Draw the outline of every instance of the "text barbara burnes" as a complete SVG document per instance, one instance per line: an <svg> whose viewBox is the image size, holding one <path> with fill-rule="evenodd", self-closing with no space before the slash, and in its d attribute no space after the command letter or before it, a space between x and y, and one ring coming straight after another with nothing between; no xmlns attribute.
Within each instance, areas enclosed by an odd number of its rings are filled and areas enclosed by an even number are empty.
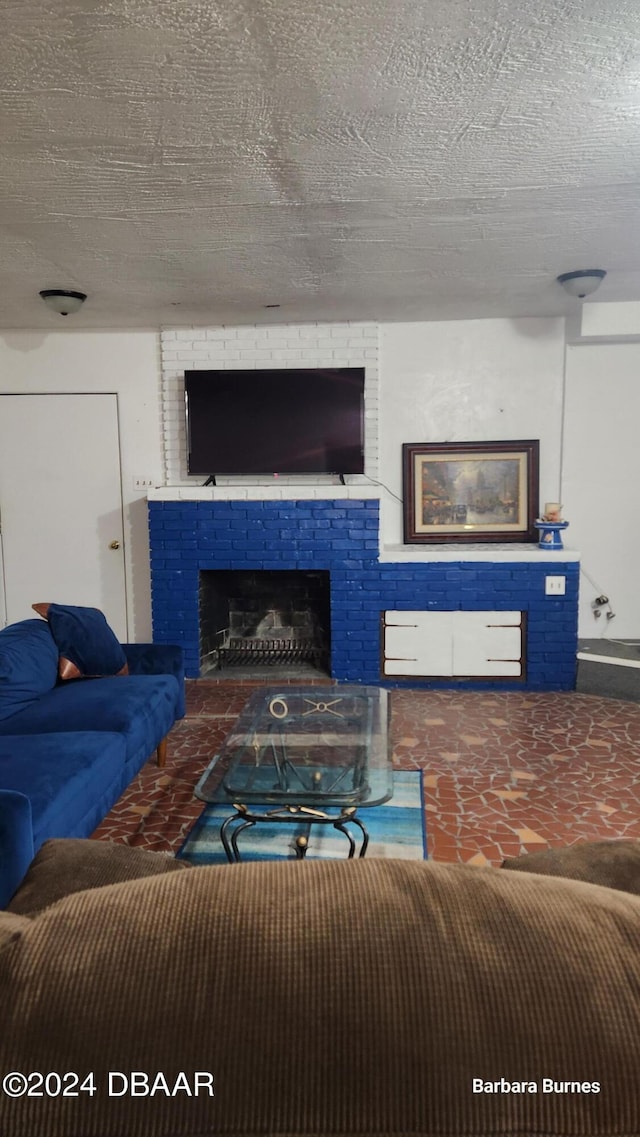
<svg viewBox="0 0 640 1137"><path fill-rule="evenodd" d="M537 1081L531 1080L513 1081L503 1078L489 1081L476 1076L472 1080L472 1093L477 1094L571 1094L600 1094L600 1083L595 1081L565 1081L547 1077Z"/></svg>

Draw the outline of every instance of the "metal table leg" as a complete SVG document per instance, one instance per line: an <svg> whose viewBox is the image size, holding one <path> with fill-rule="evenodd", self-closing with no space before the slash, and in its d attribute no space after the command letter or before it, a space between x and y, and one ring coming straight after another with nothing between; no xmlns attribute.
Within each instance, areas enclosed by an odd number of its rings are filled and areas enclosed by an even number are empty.
<svg viewBox="0 0 640 1137"><path fill-rule="evenodd" d="M300 823L302 813L315 815L306 819L305 833L298 836L294 841L296 857L299 861L304 859L308 849L310 832L313 825L330 825L345 836L349 844L347 859L354 859L356 852L356 843L352 834L347 827L351 823L358 827L362 835L362 841L358 855L359 859L365 856L369 842L369 836L363 823L357 815L355 806L343 809L337 818L334 814L323 814L319 811L291 805L284 810L275 810L262 814L251 814L247 806L238 803L234 805L235 812L223 821L220 831L220 837L227 859L231 863L237 863L242 860L237 840L242 832L260 822Z"/></svg>

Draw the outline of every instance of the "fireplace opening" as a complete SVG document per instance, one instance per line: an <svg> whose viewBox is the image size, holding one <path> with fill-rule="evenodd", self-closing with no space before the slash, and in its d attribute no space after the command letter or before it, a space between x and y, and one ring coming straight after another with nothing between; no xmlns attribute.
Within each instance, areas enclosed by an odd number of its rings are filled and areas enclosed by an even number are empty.
<svg viewBox="0 0 640 1137"><path fill-rule="evenodd" d="M329 571L279 570L202 570L200 574L199 600L200 618L200 676L227 674L248 677L299 677L330 674L330 588Z"/></svg>

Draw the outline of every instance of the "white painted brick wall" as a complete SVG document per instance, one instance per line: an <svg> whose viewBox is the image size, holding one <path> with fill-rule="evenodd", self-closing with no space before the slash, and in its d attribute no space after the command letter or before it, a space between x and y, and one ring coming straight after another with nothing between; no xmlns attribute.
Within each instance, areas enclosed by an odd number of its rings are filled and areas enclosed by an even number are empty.
<svg viewBox="0 0 640 1137"><path fill-rule="evenodd" d="M365 476L351 475L348 479L350 485L366 486L379 479L379 374L378 325L370 323L346 323L342 324L321 324L165 329L161 330L163 436L166 486L202 486L202 478L188 476L184 404L184 371L202 369L245 369L277 367L365 367ZM278 479L279 486L303 485L317 497L327 496L327 488L337 480L329 476L306 475L302 477L284 476ZM252 477L251 479L219 478L219 485L270 485L273 479Z"/></svg>

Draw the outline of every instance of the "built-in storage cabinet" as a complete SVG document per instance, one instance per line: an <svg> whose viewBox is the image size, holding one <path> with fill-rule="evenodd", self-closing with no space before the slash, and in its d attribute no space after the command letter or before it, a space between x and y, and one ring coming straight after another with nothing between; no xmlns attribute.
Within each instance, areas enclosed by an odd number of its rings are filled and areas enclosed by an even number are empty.
<svg viewBox="0 0 640 1137"><path fill-rule="evenodd" d="M382 641L383 645L382 672L384 676L486 678L524 678L524 614L520 612L457 611L384 611L383 616Z"/></svg>

